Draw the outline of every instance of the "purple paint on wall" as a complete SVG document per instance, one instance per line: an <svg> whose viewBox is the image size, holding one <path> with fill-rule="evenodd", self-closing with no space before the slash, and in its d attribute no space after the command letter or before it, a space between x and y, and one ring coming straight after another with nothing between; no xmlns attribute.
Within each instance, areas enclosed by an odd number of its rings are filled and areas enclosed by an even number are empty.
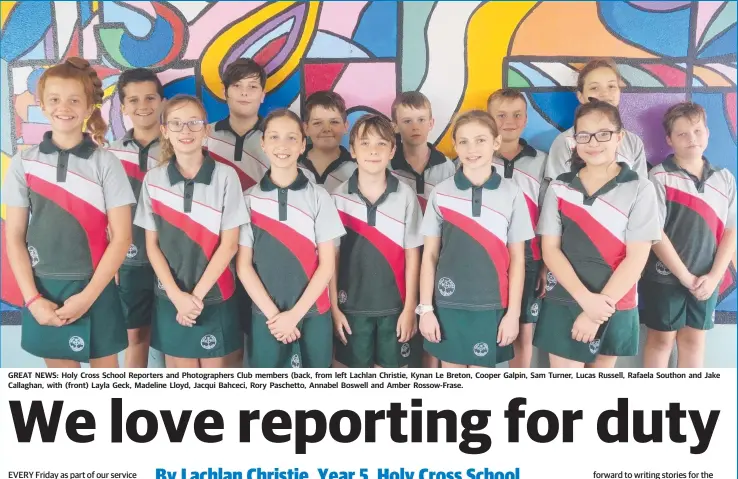
<svg viewBox="0 0 738 479"><path fill-rule="evenodd" d="M641 8L646 10L657 11L663 11L670 10L685 6L691 2L685 1L671 1L673 2L665 1L634 1L629 3L633 5Z"/></svg>
<svg viewBox="0 0 738 479"><path fill-rule="evenodd" d="M670 147L666 144L662 123L663 116L669 106L682 101L686 98L684 93L622 93L619 107L625 127L640 136L644 143L647 158L650 164L655 165L659 164L671 151Z"/></svg>

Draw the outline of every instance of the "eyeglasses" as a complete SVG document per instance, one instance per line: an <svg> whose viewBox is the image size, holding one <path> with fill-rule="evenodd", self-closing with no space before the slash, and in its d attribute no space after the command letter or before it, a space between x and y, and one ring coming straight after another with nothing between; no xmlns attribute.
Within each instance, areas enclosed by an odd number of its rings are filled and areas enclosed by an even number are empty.
<svg viewBox="0 0 738 479"><path fill-rule="evenodd" d="M167 127L170 131L177 132L181 132L186 124L190 132L198 132L202 130L205 124L205 120L190 120L185 122L178 120L167 121Z"/></svg>
<svg viewBox="0 0 738 479"><path fill-rule="evenodd" d="M593 136L598 142L605 142L609 141L614 133L618 133L619 131L602 130L592 134L584 132L581 132L574 135L574 138L577 144L586 144L590 142Z"/></svg>

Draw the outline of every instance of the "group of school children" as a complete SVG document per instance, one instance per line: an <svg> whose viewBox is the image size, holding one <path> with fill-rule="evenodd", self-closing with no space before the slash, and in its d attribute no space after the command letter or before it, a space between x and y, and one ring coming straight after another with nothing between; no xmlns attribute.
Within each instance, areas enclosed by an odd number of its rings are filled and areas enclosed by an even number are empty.
<svg viewBox="0 0 738 479"><path fill-rule="evenodd" d="M666 367L676 341L679 367L702 366L706 331L712 328L718 288L734 255L736 239L736 183L732 174L703 157L709 137L704 108L689 102L672 105L662 122L672 154L649 171L641 138L624 128L618 110L622 81L611 59L593 59L579 73L574 127L558 135L547 156L520 138L528 120L526 96L511 88L492 92L486 110L467 111L456 118L451 131L457 159L449 160L427 140L434 123L430 101L419 92L404 92L392 103L391 121L378 113L362 116L348 132L346 105L336 92L316 92L306 99L301 117L284 108L260 118L258 112L265 97L266 72L252 59L237 59L221 75L230 116L210 125L199 99L181 94L167 100L157 76L146 68L123 71L117 84L123 112L134 126L121 139L106 145L102 82L87 61L72 57L44 72L37 85L40 105L51 126L40 145L20 151L13 157L2 192L7 211L5 242L11 267L24 298L21 347L53 367L118 367L118 354L125 349L125 367L147 367L150 346L165 355L167 367L242 367L246 354L249 367L492 367L507 360L512 367L530 368L533 345L549 355L551 367L614 367L617 357L638 355L640 322L648 328L643 356L645 367ZM347 133L349 149L340 146Z"/></svg>

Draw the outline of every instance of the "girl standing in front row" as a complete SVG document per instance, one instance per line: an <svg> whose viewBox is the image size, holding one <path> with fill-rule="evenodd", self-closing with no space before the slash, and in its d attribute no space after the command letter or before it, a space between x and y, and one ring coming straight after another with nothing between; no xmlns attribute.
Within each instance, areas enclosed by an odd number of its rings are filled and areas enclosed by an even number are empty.
<svg viewBox="0 0 738 479"><path fill-rule="evenodd" d="M494 119L487 112L471 111L460 116L455 123L452 136L461 165L454 176L439 183L430 194L422 227L425 238L420 281L420 304L416 311L420 316L420 330L425 340L425 350L442 361L442 367L496 367L498 347L512 349L512 343L518 335L524 279L525 258L524 243L535 236L522 190L514 182L503 179L493 165L493 157L501 142ZM434 313L434 300L438 310Z"/></svg>
<svg viewBox="0 0 738 479"><path fill-rule="evenodd" d="M80 367L80 362L89 362L91 367L118 367L117 354L128 346L126 327L119 296L113 279L124 259L131 241L131 205L136 202L122 165L113 154L101 148L107 127L100 113L103 91L100 79L87 61L74 57L45 71L38 82L40 105L51 126L39 146L18 152L13 158L3 190L3 202L7 205L6 238L10 266L24 297L21 347L32 355L44 358L48 367ZM82 131L85 120L91 135Z"/></svg>
<svg viewBox="0 0 738 479"><path fill-rule="evenodd" d="M168 367L229 367L239 355L242 345L237 306L234 299L235 279L230 263L237 251L239 227L248 221L238 175L232 167L215 161L202 149L208 133L205 109L197 98L186 95L178 95L168 101L162 114L161 164L147 173L144 179L134 224L146 230L146 246L150 262L158 278L155 315L152 323L151 346L165 354Z"/></svg>
<svg viewBox="0 0 738 479"><path fill-rule="evenodd" d="M652 245L661 239L654 185L646 178L638 176L625 162L619 161L617 151L624 134L623 127L617 108L610 104L594 100L579 107L575 113L574 144L575 152L571 159L571 171L552 182L546 193L538 224L538 233L542 238L543 258L549 270L546 295L534 335L534 345L550 355L551 367L614 367L618 356L635 356L638 350L639 321L636 297L636 284L641 275Z"/></svg>

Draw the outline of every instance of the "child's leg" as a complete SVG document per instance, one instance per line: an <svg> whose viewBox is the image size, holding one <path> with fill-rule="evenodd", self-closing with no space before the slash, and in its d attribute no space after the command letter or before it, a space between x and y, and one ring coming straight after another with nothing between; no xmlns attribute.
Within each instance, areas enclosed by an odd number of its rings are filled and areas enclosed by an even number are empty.
<svg viewBox="0 0 738 479"><path fill-rule="evenodd" d="M705 343L705 331L692 328L688 326L677 332L676 337L678 358L677 363L677 368L702 368L704 363Z"/></svg>
<svg viewBox="0 0 738 479"><path fill-rule="evenodd" d="M598 354L593 362L585 365L586 368L614 368L618 357L617 356L613 356Z"/></svg>
<svg viewBox="0 0 738 479"><path fill-rule="evenodd" d="M447 362L445 361L441 361L441 367L444 368L466 368L469 366L465 365Z"/></svg>
<svg viewBox="0 0 738 479"><path fill-rule="evenodd" d="M151 326L145 326L135 329L129 329L127 333L129 346L126 350L124 364L126 368L146 368L148 364L149 350L151 331Z"/></svg>
<svg viewBox="0 0 738 479"><path fill-rule="evenodd" d="M233 358L228 356L216 358L201 358L199 361L201 368L228 368L230 364L233 364Z"/></svg>
<svg viewBox="0 0 738 479"><path fill-rule="evenodd" d="M553 354L549 354L550 367L555 369L558 368L583 368L585 363L576 361L564 358Z"/></svg>
<svg viewBox="0 0 738 479"><path fill-rule="evenodd" d="M441 367L441 362L436 358L426 351L423 351L422 366L424 368L437 368Z"/></svg>
<svg viewBox="0 0 738 479"><path fill-rule="evenodd" d="M658 331L651 329L647 329L647 333L646 342L644 348L644 368L664 368L668 367L669 360L678 331Z"/></svg>
<svg viewBox="0 0 738 479"><path fill-rule="evenodd" d="M168 355L165 355L165 364L167 368L200 368L200 361L196 358L181 358Z"/></svg>
<svg viewBox="0 0 738 479"><path fill-rule="evenodd" d="M533 339L534 327L533 323L520 324L519 335L513 343L514 353L514 358L509 361L509 366L512 368L530 368L532 357L533 348L532 343Z"/></svg>
<svg viewBox="0 0 738 479"><path fill-rule="evenodd" d="M81 364L77 361L61 359L44 359L45 363L48 368L81 368Z"/></svg>
<svg viewBox="0 0 738 479"><path fill-rule="evenodd" d="M98 358L90 359L90 368L119 368L118 358L118 354L114 354L107 356Z"/></svg>

